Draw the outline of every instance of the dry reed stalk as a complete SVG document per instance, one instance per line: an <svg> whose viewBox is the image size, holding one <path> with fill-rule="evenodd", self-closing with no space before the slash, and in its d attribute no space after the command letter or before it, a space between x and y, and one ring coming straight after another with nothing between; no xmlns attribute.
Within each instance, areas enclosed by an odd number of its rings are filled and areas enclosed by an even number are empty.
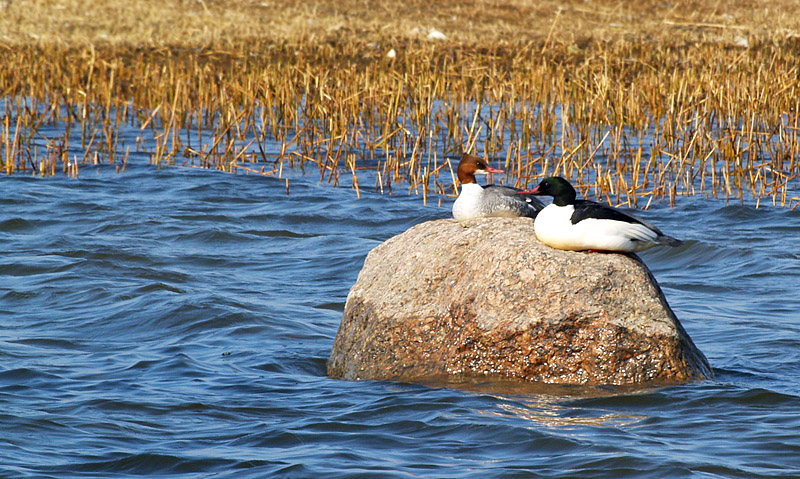
<svg viewBox="0 0 800 479"><path fill-rule="evenodd" d="M798 39L749 28L752 48L743 49L709 36L712 23L691 19L666 25L683 33L676 38L661 34L642 39L656 30L668 30L661 21L650 30L631 28L638 41L612 35L583 38L568 34L565 24L594 21L581 7L569 3L549 16L546 38L477 44L474 38L461 38L444 49L415 38L384 38L403 54L389 61L366 41L352 37L277 42L273 39L205 46L197 51L180 47L130 48L124 45L73 47L49 44L8 47L0 89L6 99L2 138L4 170L11 173L37 167L36 142L42 128L64 122L67 130L58 156L67 172L68 141L81 141L81 164L105 158L111 164L120 163L122 127L139 127L136 149L152 144L151 161L157 165L174 165L180 153L193 165L233 172L251 170L241 164L259 162L276 162L281 178L285 159L290 166L317 165L322 180L339 185L341 170L350 170L353 186L360 196L358 176L371 168L381 191L402 180L424 197L450 190L441 184L439 158L472 150L507 165L506 181L519 185L552 173L571 177L611 203L637 205L638 198L675 200L676 195L687 193L738 199L769 197L784 204L798 184L786 179L797 175ZM597 12L602 18L615 19L615 10L600 2ZM516 13L491 21L506 22L529 7L511 2ZM648 19L646 10L629 8L625 15Z"/></svg>

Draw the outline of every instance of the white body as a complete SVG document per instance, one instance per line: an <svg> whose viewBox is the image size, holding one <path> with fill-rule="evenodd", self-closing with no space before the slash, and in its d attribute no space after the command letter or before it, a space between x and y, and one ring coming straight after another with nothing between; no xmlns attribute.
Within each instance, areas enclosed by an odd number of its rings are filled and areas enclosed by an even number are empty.
<svg viewBox="0 0 800 479"><path fill-rule="evenodd" d="M482 187L476 183L464 183L461 187L461 193L454 203L452 209L453 217L460 221L482 217L514 217L527 216L536 209L528 202L524 196L517 195L516 190L499 186Z"/></svg>
<svg viewBox="0 0 800 479"><path fill-rule="evenodd" d="M537 238L543 243L556 249L580 251L585 250L632 252L640 251L660 243L658 233L642 224L605 219L597 219L587 218L573 225L570 219L575 208L571 205L559 206L552 203L539 212L535 220L534 227Z"/></svg>

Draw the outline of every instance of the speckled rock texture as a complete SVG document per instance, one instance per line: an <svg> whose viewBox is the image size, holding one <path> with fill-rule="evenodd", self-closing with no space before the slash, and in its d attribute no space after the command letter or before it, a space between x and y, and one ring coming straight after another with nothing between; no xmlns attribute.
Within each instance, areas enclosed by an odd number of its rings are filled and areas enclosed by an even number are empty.
<svg viewBox="0 0 800 479"><path fill-rule="evenodd" d="M532 218L481 218L460 223L454 220L437 220L418 225L372 249L349 296L327 368L331 377L349 379L387 379L411 381L444 375L481 374L558 384L603 384L618 385L683 382L712 376L710 366L679 323L648 268L634 255L558 251L542 244L535 237Z"/></svg>

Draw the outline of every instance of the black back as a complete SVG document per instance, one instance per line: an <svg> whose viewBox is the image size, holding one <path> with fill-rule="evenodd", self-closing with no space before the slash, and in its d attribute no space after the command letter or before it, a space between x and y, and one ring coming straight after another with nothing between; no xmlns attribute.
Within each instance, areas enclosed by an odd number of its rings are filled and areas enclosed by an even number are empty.
<svg viewBox="0 0 800 479"><path fill-rule="evenodd" d="M588 218L613 220L635 224L641 224L654 231L659 235L664 235L654 226L633 216L611 207L588 200L575 200L574 205L574 211L570 219L572 224L576 224L581 221Z"/></svg>

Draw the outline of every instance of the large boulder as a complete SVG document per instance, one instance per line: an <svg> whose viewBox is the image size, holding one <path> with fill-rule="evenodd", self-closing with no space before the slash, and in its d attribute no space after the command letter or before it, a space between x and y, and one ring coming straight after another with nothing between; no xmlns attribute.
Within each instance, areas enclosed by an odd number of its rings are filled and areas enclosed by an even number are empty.
<svg viewBox="0 0 800 479"><path fill-rule="evenodd" d="M712 376L708 362L683 329L648 268L634 255L573 252L551 249L536 239L531 218L482 218L460 223L454 220L438 220L420 224L376 247L369 253L357 281L350 291L328 365L329 376L347 379L389 379L415 381L446 375L486 375L561 384L605 384L676 383Z"/></svg>

